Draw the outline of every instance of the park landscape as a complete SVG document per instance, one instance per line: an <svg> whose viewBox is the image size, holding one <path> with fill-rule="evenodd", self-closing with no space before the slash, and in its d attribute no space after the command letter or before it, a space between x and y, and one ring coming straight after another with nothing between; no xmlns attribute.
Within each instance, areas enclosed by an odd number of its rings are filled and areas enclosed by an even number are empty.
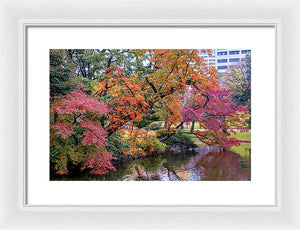
<svg viewBox="0 0 300 230"><path fill-rule="evenodd" d="M211 49L50 49L49 53L50 63L50 160L50 180L76 181L81 180L110 181L226 181L251 180L251 54L249 53L239 62L231 66L224 72L220 72L204 58L203 53L209 57L213 55Z"/></svg>

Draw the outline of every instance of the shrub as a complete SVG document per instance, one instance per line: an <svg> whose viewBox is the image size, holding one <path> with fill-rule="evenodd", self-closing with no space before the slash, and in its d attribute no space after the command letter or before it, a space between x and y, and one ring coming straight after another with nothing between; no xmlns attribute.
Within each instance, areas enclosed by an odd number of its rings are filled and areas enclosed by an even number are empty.
<svg viewBox="0 0 300 230"><path fill-rule="evenodd" d="M149 129L154 130L159 130L161 128L161 124L158 122L154 122L149 125Z"/></svg>
<svg viewBox="0 0 300 230"><path fill-rule="evenodd" d="M173 134L172 136L168 138L165 142L166 145L170 147L171 146L179 146L183 148L194 148L198 146L193 142L193 141L190 135L184 134ZM161 130L157 132L162 136L168 135L167 134L166 130Z"/></svg>
<svg viewBox="0 0 300 230"><path fill-rule="evenodd" d="M124 156L124 152L129 150L129 144L127 140L122 135L117 132L115 132L115 133L110 136L109 136L108 140L108 144L106 147L107 150L112 153L113 156L116 157Z"/></svg>
<svg viewBox="0 0 300 230"><path fill-rule="evenodd" d="M134 121L134 125L139 128L147 128L152 125L151 124L151 123L159 120L159 116L156 114L152 114L144 116L142 120L140 121Z"/></svg>

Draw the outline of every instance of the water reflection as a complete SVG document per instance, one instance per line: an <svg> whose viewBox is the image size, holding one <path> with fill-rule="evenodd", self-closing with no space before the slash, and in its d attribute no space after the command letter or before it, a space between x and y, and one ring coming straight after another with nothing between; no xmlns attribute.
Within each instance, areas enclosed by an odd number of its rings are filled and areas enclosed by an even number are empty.
<svg viewBox="0 0 300 230"><path fill-rule="evenodd" d="M243 180L251 180L251 168L250 155L251 153L250 144L243 145L242 154L228 151L226 152L219 152L216 148L205 146L198 147L191 152L181 152L177 153L171 152L165 152L164 154L122 163L116 166L117 171L102 175L84 175L76 178L72 178L72 180L89 180L128 181L147 181L151 180L170 181L220 181Z"/></svg>
<svg viewBox="0 0 300 230"><path fill-rule="evenodd" d="M157 164L153 164L153 159L140 162L135 162L131 167L131 173L118 179L129 181L134 180L150 180L173 181L197 181L204 180L213 181L246 180L250 180L251 173L250 172L250 165L245 164L239 155L229 152L224 152L212 151L205 154L201 151L197 152L204 149L198 149L198 151L193 153L187 153L182 155L182 153L177 154L171 153L168 155L161 157Z"/></svg>
<svg viewBox="0 0 300 230"><path fill-rule="evenodd" d="M239 180L250 180L250 168L243 164L239 156L233 153L215 152L209 152L196 163L196 168L201 167L202 169L202 180L220 180L224 181Z"/></svg>

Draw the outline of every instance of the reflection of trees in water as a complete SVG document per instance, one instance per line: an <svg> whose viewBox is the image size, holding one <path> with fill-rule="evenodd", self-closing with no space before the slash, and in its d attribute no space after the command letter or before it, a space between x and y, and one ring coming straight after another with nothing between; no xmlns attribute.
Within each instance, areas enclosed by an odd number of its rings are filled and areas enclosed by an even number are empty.
<svg viewBox="0 0 300 230"><path fill-rule="evenodd" d="M134 164L131 165L131 175L124 175L123 180L178 180L182 180L176 173L174 169L178 170L180 167L181 170L185 168L184 167L197 152L186 152L188 153L182 152L178 153L170 152L165 152L164 154L156 156L149 158L139 159L134 161Z"/></svg>
<svg viewBox="0 0 300 230"><path fill-rule="evenodd" d="M210 152L202 157L197 163L196 167L203 167L203 177L200 179L209 181L212 180L250 180L251 173L249 168L241 167L241 160L239 156L233 153L223 152Z"/></svg>
<svg viewBox="0 0 300 230"><path fill-rule="evenodd" d="M136 164L138 164L143 167L145 171L150 172L155 172L161 168L163 164L167 161L163 156L159 155L145 160L141 160L141 161Z"/></svg>
<svg viewBox="0 0 300 230"><path fill-rule="evenodd" d="M163 157L166 159L167 163L168 166L174 168L178 167L183 166L189 163L193 157L197 155L198 153L194 151L190 152L183 152L177 153L171 152L167 152L165 156Z"/></svg>
<svg viewBox="0 0 300 230"><path fill-rule="evenodd" d="M168 164L164 164L163 167L166 168L168 177L169 180L174 181L179 181L177 180L181 181L185 179L181 178L178 174L177 176L177 172L168 166Z"/></svg>
<svg viewBox="0 0 300 230"><path fill-rule="evenodd" d="M164 154L156 156L149 158L138 159L134 161L134 163L130 165L130 174L122 176L122 180L185 180L176 174L179 168L181 172L185 170L185 166L190 160L192 156L198 153L194 152L189 152L185 153L181 152L179 153L169 152L165 152Z"/></svg>
<svg viewBox="0 0 300 230"><path fill-rule="evenodd" d="M72 178L72 180L98 180L107 181L130 180L160 180L183 181L196 181L205 180L209 181L222 180L250 180L251 176L250 169L250 156L242 158L237 154L230 152L223 152L215 151L215 149L205 147L197 149L197 152L180 152L176 153L172 152L166 152L163 154L145 158L137 159L127 162L123 162L116 166L117 171L102 175L95 175L87 174Z"/></svg>

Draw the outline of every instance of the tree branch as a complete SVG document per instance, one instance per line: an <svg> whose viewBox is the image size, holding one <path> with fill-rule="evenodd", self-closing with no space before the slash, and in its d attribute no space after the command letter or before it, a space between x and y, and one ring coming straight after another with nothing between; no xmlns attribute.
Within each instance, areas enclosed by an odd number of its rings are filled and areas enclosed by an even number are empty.
<svg viewBox="0 0 300 230"><path fill-rule="evenodd" d="M153 83L150 82L148 78L149 77L145 77L146 82L149 84L155 93L159 93L158 92L156 88Z"/></svg>

